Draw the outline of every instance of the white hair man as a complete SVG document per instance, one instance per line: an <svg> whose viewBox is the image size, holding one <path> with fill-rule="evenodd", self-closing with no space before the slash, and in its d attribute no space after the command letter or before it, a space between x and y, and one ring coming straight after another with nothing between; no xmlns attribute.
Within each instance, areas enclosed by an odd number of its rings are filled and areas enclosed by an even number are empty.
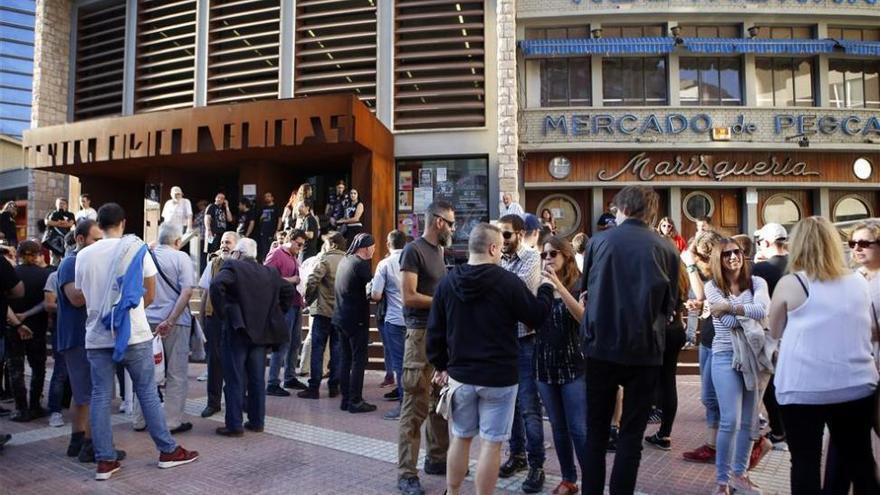
<svg viewBox="0 0 880 495"><path fill-rule="evenodd" d="M521 205L513 200L513 195L509 192L505 192L502 196L502 204L500 208L500 213L499 217L502 217L506 215L513 214L517 215L521 217L525 214L524 210Z"/></svg>
<svg viewBox="0 0 880 495"><path fill-rule="evenodd" d="M192 221L193 215L191 203L189 199L183 197L182 189L178 186L173 186L170 191L171 199L168 200L163 207L161 215L164 222L176 225L184 232L189 231L192 227Z"/></svg>

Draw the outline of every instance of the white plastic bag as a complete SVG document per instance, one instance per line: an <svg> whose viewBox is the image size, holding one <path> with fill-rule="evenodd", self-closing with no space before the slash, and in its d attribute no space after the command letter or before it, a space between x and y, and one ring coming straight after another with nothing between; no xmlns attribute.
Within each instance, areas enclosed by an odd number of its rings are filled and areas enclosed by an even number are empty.
<svg viewBox="0 0 880 495"><path fill-rule="evenodd" d="M165 379L165 365L164 348L162 338L158 334L153 338L152 343L154 366L154 378L157 385L164 383Z"/></svg>

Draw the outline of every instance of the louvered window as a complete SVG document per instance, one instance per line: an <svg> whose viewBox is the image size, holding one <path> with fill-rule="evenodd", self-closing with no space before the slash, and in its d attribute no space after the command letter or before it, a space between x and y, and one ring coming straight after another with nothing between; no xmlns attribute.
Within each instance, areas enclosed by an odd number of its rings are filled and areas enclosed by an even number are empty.
<svg viewBox="0 0 880 495"><path fill-rule="evenodd" d="M297 0L296 27L295 95L300 96L333 93L356 93L370 108L375 108L376 88L377 27L376 18L376 0Z"/></svg>
<svg viewBox="0 0 880 495"><path fill-rule="evenodd" d="M126 8L124 3L114 2L110 4L104 4L79 8L78 15L75 78L74 113L75 120L122 114L123 86L123 69L125 44Z"/></svg>
<svg viewBox="0 0 880 495"><path fill-rule="evenodd" d="M278 98L278 80L280 12L280 0L210 0L210 25L207 100L209 104L272 98Z"/></svg>
<svg viewBox="0 0 880 495"><path fill-rule="evenodd" d="M139 0L138 15L135 109L139 111L150 111L193 106L196 30L196 0Z"/></svg>
<svg viewBox="0 0 880 495"><path fill-rule="evenodd" d="M462 127L477 127L485 125L485 90L484 67L485 54L483 1L429 0L396 0L395 77L395 112L394 127L399 130Z"/></svg>

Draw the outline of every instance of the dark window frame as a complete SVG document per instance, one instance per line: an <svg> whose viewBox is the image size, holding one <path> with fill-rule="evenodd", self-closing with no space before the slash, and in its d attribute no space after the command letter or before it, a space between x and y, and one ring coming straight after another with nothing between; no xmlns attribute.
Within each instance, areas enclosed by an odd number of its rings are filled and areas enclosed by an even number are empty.
<svg viewBox="0 0 880 495"><path fill-rule="evenodd" d="M867 91L866 78L867 71L866 66L871 63L878 64L878 69L877 73L880 73L880 61L872 59L856 59L830 58L828 70L829 78L829 106L833 108L856 108L875 109L880 108L880 85L878 85L878 92L872 96L875 105L868 106L869 96ZM851 71L841 71L832 69L832 65L837 62L850 64L857 63L861 65L860 69L862 92L862 105L859 106L850 104L849 87L844 73ZM843 96L843 100L842 104L833 104L831 98L831 88L833 84L831 81L831 76L834 71L843 74L842 80Z"/></svg>
<svg viewBox="0 0 880 495"><path fill-rule="evenodd" d="M790 76L792 81L795 81L796 67L802 62L807 60L810 64L810 75L811 103L809 106L805 105L798 105L798 97L796 84L792 83L792 96L793 106L805 108L817 106L817 73L818 69L815 57L758 57L755 62L756 68L756 75L758 70L757 66L759 60L772 60L771 77L771 92L773 96L773 101L771 105L761 105L760 102L756 102L757 106L768 108L783 107L785 106L776 102L776 95L777 89L775 85L776 78L775 75L777 70L784 70L776 67L780 61L789 61L790 65ZM793 63L797 60L797 64Z"/></svg>
<svg viewBox="0 0 880 495"><path fill-rule="evenodd" d="M738 56L688 56L679 58L679 102L681 106L742 106L745 104L744 93L745 88L744 79L744 61L742 57ZM703 94L703 85L702 76L703 70L700 66L696 69L697 73L697 101L694 103L685 103L681 97L682 63L688 60L712 60L717 62L717 69L719 84L721 80L721 62L733 60L737 61L739 65L738 72L739 98L737 102L733 102L725 103L721 96L720 91L717 102L704 103Z"/></svg>
<svg viewBox="0 0 880 495"><path fill-rule="evenodd" d="M664 56L636 56L632 57L602 57L602 70L603 92L602 98L603 106L612 107L645 106L669 106L669 68L668 57ZM631 97L628 102L626 95L622 95L620 103L609 102L607 90L609 86L606 82L606 62L617 61L622 61L626 59L639 59L642 63L641 77L642 83L642 101L634 103ZM665 96L663 101L649 101L648 96L648 87L645 68L645 63L650 60L663 60L663 67L665 90Z"/></svg>
<svg viewBox="0 0 880 495"><path fill-rule="evenodd" d="M540 59L540 73L541 83L540 106L545 107L592 106L592 70L591 66L592 62L591 57L566 57L564 58L554 58ZM567 86L567 96L565 102L556 102L547 96L547 83L549 78L546 66L548 62L558 62L560 61L566 62ZM585 100L577 99L573 101L572 96L573 83L574 85L572 65L577 61L585 64L588 70L587 77L587 96Z"/></svg>

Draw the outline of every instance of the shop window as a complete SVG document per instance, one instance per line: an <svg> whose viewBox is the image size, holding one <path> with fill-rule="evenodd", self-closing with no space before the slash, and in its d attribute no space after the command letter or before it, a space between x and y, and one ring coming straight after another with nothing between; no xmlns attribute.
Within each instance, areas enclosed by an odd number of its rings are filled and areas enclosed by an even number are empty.
<svg viewBox="0 0 880 495"><path fill-rule="evenodd" d="M688 194L683 201L685 215L690 221L695 222L702 217L712 217L715 207L713 199L706 193L699 191L695 191Z"/></svg>
<svg viewBox="0 0 880 495"><path fill-rule="evenodd" d="M609 38L618 38L622 37L627 38L654 37L663 37L665 29L663 25L624 25L610 26L602 25L602 37Z"/></svg>
<svg viewBox="0 0 880 495"><path fill-rule="evenodd" d="M828 27L828 38L839 40L868 41L880 41L880 29L876 28L863 28L841 27Z"/></svg>
<svg viewBox="0 0 880 495"><path fill-rule="evenodd" d="M813 88L813 59L785 58L756 58L757 91L757 106L776 107L808 107L814 105Z"/></svg>
<svg viewBox="0 0 880 495"><path fill-rule="evenodd" d="M742 62L740 58L694 57L681 57L679 73L680 81L680 100L682 105L727 106L742 105Z"/></svg>
<svg viewBox="0 0 880 495"><path fill-rule="evenodd" d="M401 160L397 161L396 216L398 229L416 239L424 233L425 212L430 202L442 200L449 202L455 209L455 229L452 246L447 252L451 257L450 262L464 262L467 258L467 244L470 233L474 226L489 219L488 194L489 174L487 157L477 157L475 158L448 158Z"/></svg>
<svg viewBox="0 0 880 495"><path fill-rule="evenodd" d="M591 104L591 69L590 58L563 58L541 60L541 106L587 106Z"/></svg>
<svg viewBox="0 0 880 495"><path fill-rule="evenodd" d="M553 194L542 200L535 214L540 217L540 213L545 209L549 209L553 216L557 227L557 235L561 237L565 237L573 235L577 233L582 221L582 216L580 208L576 201L570 196L562 194Z"/></svg>
<svg viewBox="0 0 880 495"><path fill-rule="evenodd" d="M845 196L836 203L833 212L833 216L834 222L842 222L863 220L871 217L872 213L870 208L861 198L854 196Z"/></svg>
<svg viewBox="0 0 880 495"><path fill-rule="evenodd" d="M532 28L526 29L526 40L532 40L557 39L577 39L590 37L587 26L573 26L571 27L547 28Z"/></svg>
<svg viewBox="0 0 880 495"><path fill-rule="evenodd" d="M666 59L662 57L619 57L615 58L603 58L603 101L605 106L642 106L663 105L667 104L667 92Z"/></svg>
<svg viewBox="0 0 880 495"><path fill-rule="evenodd" d="M766 200L763 207L762 216L764 223L777 223L782 225L789 229L802 218L802 208L795 200L788 196L781 194L776 194Z"/></svg>
<svg viewBox="0 0 880 495"><path fill-rule="evenodd" d="M829 64L829 100L832 107L841 108L880 108L880 62L872 60L836 59L830 59Z"/></svg>
<svg viewBox="0 0 880 495"><path fill-rule="evenodd" d="M813 28L810 26L754 26L757 30L756 37L759 38L782 39L813 39Z"/></svg>
<svg viewBox="0 0 880 495"><path fill-rule="evenodd" d="M740 28L736 25L679 25L681 37L690 38L736 38L740 37Z"/></svg>

